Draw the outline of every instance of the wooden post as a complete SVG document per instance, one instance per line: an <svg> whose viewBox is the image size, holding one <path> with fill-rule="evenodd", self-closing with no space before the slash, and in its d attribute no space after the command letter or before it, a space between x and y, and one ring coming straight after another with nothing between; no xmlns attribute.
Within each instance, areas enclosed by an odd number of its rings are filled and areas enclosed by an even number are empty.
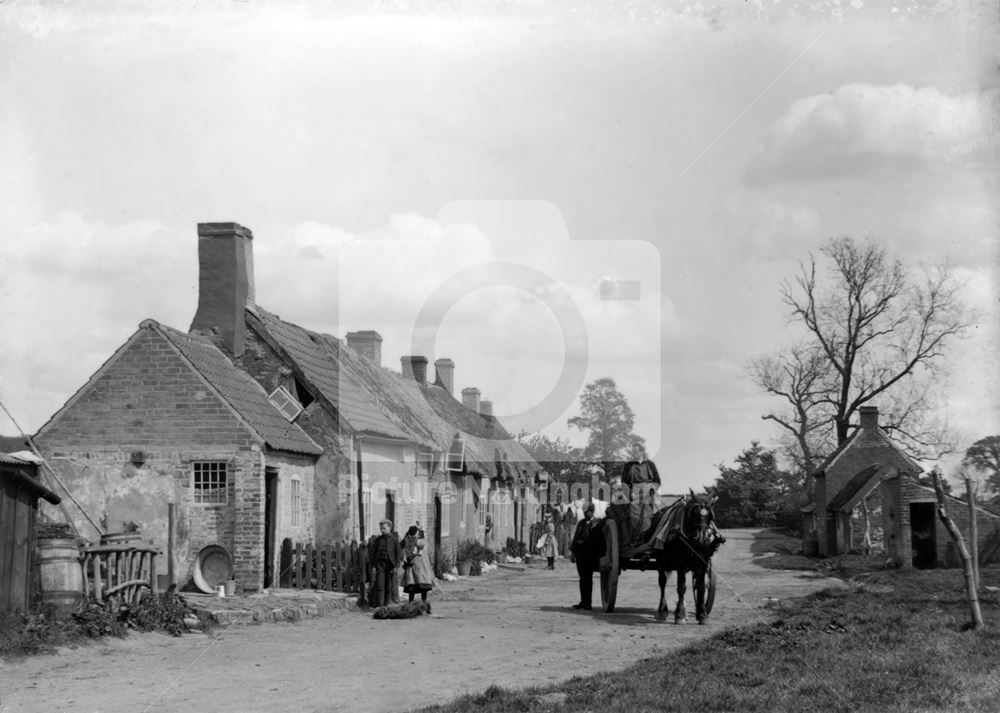
<svg viewBox="0 0 1000 713"><path fill-rule="evenodd" d="M344 543L338 542L335 546L336 579L335 590L339 592L345 591L344 586L344 570L349 561Z"/></svg>
<svg viewBox="0 0 1000 713"><path fill-rule="evenodd" d="M96 553L92 555L93 578L94 594L95 600L98 604L103 602L103 590L100 570L102 557Z"/></svg>
<svg viewBox="0 0 1000 713"><path fill-rule="evenodd" d="M976 516L975 497L971 475L967 473L965 479L970 525L970 553L974 577L974 586L978 589L980 583L978 541L978 529Z"/></svg>
<svg viewBox="0 0 1000 713"><path fill-rule="evenodd" d="M168 586L176 584L174 559L176 503L168 503L168 521L167 544L167 564Z"/></svg>
<svg viewBox="0 0 1000 713"><path fill-rule="evenodd" d="M966 583L967 594L969 601L973 629L983 629L984 625L978 599L973 568L971 558L960 531L948 515L946 510L945 497L939 474L933 469L931 474L938 503L938 515L950 534L958 549L962 560Z"/></svg>

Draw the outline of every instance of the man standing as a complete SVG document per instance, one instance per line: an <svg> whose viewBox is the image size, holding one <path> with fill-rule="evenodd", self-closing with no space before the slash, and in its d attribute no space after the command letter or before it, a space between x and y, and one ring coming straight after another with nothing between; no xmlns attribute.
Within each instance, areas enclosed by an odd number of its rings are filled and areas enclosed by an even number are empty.
<svg viewBox="0 0 1000 713"><path fill-rule="evenodd" d="M571 559L576 565L579 578L580 600L578 604L573 605L574 609L592 610L593 573L598 567L593 553L587 550L586 542L591 533L594 523L595 506L590 502L584 511L584 516L577 526L571 544Z"/></svg>
<svg viewBox="0 0 1000 713"><path fill-rule="evenodd" d="M402 561L403 557L402 548L398 539L392 532L392 522L386 518L379 522L380 534L373 539L369 547L369 556L374 568L374 572L371 601L371 605L376 607L391 604L393 600L394 571Z"/></svg>

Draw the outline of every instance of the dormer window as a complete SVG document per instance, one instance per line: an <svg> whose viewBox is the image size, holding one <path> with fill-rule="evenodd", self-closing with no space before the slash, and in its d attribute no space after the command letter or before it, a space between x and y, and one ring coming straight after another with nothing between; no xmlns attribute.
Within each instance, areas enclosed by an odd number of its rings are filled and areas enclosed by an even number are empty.
<svg viewBox="0 0 1000 713"><path fill-rule="evenodd" d="M449 450L447 458L447 470L451 472L462 472L464 468L464 455L465 443L463 439L456 435Z"/></svg>
<svg viewBox="0 0 1000 713"><path fill-rule="evenodd" d="M269 395L269 400L282 414L289 422L294 421L297 416L302 412L303 408L301 404L296 400L288 390L280 386Z"/></svg>

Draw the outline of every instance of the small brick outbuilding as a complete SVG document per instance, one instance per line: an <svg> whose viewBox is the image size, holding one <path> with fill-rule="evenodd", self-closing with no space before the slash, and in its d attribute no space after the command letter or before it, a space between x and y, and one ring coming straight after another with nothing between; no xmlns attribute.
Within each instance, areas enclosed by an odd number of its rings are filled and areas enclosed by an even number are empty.
<svg viewBox="0 0 1000 713"><path fill-rule="evenodd" d="M937 516L934 490L918 481L922 468L915 462L879 428L877 406L860 407L860 424L853 434L812 474L814 501L803 509L803 544L807 553L813 548L821 557L847 553L853 548L855 537L852 520L853 511L866 498L876 494L881 504L881 522L886 554L902 567L929 567L958 564L951 538ZM977 517L981 550L1000 535L1000 517L979 507ZM948 496L948 514L967 538L970 532L968 509L963 501Z"/></svg>

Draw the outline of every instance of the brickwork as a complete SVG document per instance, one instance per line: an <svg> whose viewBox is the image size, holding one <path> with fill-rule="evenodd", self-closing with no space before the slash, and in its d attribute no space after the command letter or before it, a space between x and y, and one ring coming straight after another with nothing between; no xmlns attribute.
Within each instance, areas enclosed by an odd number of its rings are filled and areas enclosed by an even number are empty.
<svg viewBox="0 0 1000 713"><path fill-rule="evenodd" d="M250 589L261 586L263 574L263 457L261 444L230 409L153 328L144 326L40 432L35 440L75 498L105 531L117 532L125 521L136 522L145 539L160 547L166 556L168 503L176 503L174 563L179 585L189 581L195 557L205 545L220 544L233 554L235 573L242 586ZM196 461L225 461L231 487L226 504L193 504L192 463ZM96 541L100 533L76 507L69 510L83 537ZM158 564L160 574L168 572L165 555Z"/></svg>
<svg viewBox="0 0 1000 713"><path fill-rule="evenodd" d="M818 551L823 556L837 554L845 547L841 543L851 542L850 522L847 516L838 518L828 510L827 504L834 499L855 476L873 465L895 469L902 473L915 476L920 468L902 452L877 426L877 409L866 407L862 417L862 425L843 448L824 467L822 473L814 475L813 483ZM839 539L837 529L841 529Z"/></svg>
<svg viewBox="0 0 1000 713"><path fill-rule="evenodd" d="M313 535L317 541L332 542L351 538L352 509L351 494L357 494L352 482L354 468L350 454L350 438L342 434L338 420L318 401L313 401L297 419L296 423L324 450L316 464L310 499L313 508L311 516L315 523ZM292 373L279 354L252 330L247 331L242 368L269 393L283 383Z"/></svg>

